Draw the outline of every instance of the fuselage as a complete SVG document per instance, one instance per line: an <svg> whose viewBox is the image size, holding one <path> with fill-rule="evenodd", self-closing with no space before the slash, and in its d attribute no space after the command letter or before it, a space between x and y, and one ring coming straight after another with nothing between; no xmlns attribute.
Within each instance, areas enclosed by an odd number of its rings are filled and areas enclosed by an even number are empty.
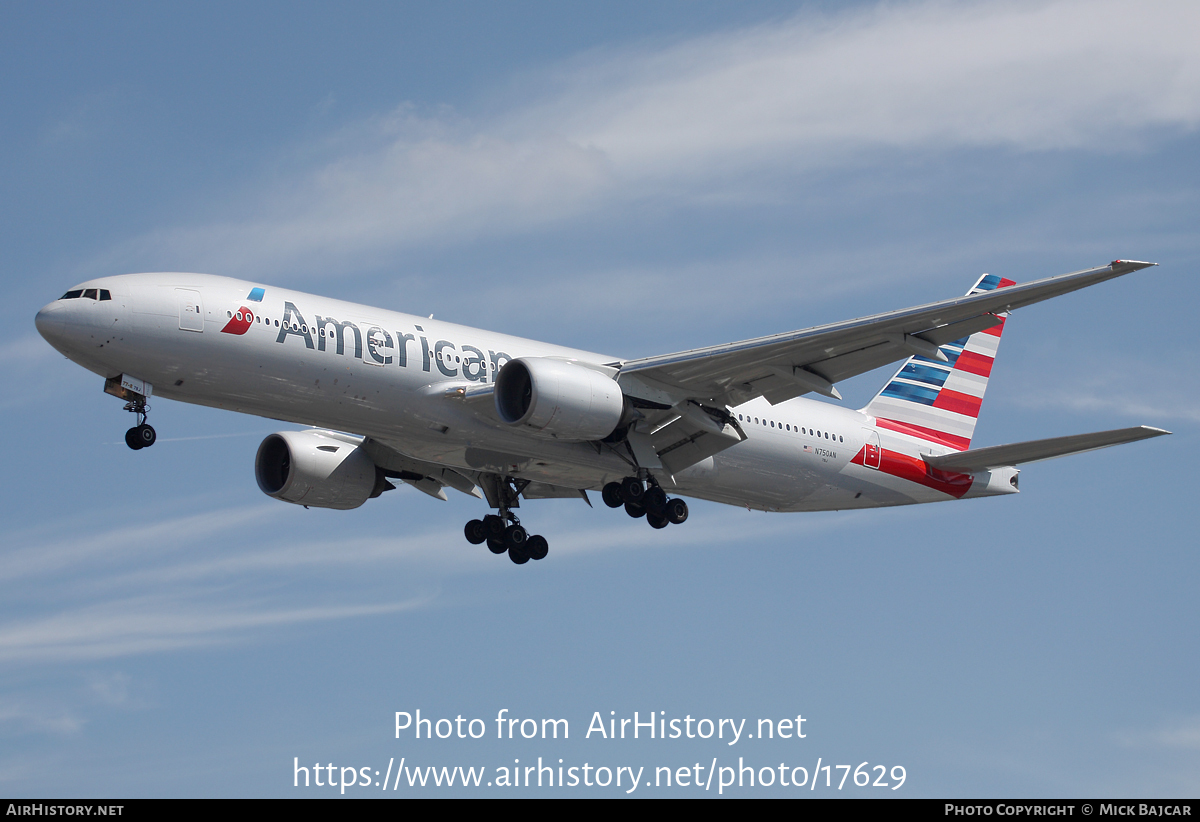
<svg viewBox="0 0 1200 822"><path fill-rule="evenodd" d="M619 358L274 287L211 275L163 273L105 277L81 284L37 313L37 328L53 346L80 365L106 378L128 375L152 384L155 396L372 437L412 458L470 471L483 471L573 488L598 489L629 474L630 464L617 451L590 443L535 438L502 422L490 408L447 397L453 386L493 384L503 364L517 358L550 357L597 365L620 366ZM733 409L748 439L676 474L675 493L763 510L800 511L877 507L1015 492L1014 468L969 475L930 471L920 457L950 450L880 426L865 413L799 397L773 406L761 398Z"/></svg>

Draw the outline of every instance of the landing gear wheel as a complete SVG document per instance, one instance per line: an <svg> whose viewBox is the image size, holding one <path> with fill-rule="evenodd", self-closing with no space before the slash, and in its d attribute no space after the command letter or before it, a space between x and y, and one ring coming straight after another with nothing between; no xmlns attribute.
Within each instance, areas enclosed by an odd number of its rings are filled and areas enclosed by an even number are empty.
<svg viewBox="0 0 1200 822"><path fill-rule="evenodd" d="M524 564L529 561L530 555L524 543L520 545L513 545L508 550L509 557L513 563L519 565Z"/></svg>
<svg viewBox="0 0 1200 822"><path fill-rule="evenodd" d="M487 546L492 553L497 555L505 553L507 547L502 539L496 539L489 536L486 540Z"/></svg>
<svg viewBox="0 0 1200 822"><path fill-rule="evenodd" d="M621 483L621 497L625 503L629 503L640 504L645 494L645 488L641 480L633 477L627 477Z"/></svg>
<svg viewBox="0 0 1200 822"><path fill-rule="evenodd" d="M610 482L603 487L602 492L602 498L605 504L611 508L619 508L623 503L622 488L620 484L615 482Z"/></svg>
<svg viewBox="0 0 1200 822"><path fill-rule="evenodd" d="M676 498L668 499L663 513L672 524L682 524L688 517L688 506L684 500Z"/></svg>
<svg viewBox="0 0 1200 822"><path fill-rule="evenodd" d="M526 545L526 550L530 558L534 560L540 560L545 558L548 553L548 542L542 535L535 535L530 537Z"/></svg>
<svg viewBox="0 0 1200 822"><path fill-rule="evenodd" d="M506 527L506 522L502 517L492 514L486 515L482 521L486 537L502 541Z"/></svg>
<svg viewBox="0 0 1200 822"><path fill-rule="evenodd" d="M139 450L144 447L140 441L138 427L128 429L125 435L125 441L128 447L133 450Z"/></svg>
<svg viewBox="0 0 1200 822"><path fill-rule="evenodd" d="M660 512L667 501L667 496L665 491L659 486L651 486L646 492L642 504L649 511Z"/></svg>
<svg viewBox="0 0 1200 822"><path fill-rule="evenodd" d="M527 531L520 524L513 524L506 529L504 533L504 541L510 551L515 548L523 550L528 539Z"/></svg>
<svg viewBox="0 0 1200 822"><path fill-rule="evenodd" d="M156 431L149 425L144 423L134 428L135 434L142 448L152 446L156 441Z"/></svg>
<svg viewBox="0 0 1200 822"><path fill-rule="evenodd" d="M646 519L652 528L659 529L665 528L669 524L669 520L664 516L652 513L647 515Z"/></svg>
<svg viewBox="0 0 1200 822"><path fill-rule="evenodd" d="M631 503L626 503L625 506L626 513L631 517L636 518L640 518L646 514L646 509L639 505Z"/></svg>
<svg viewBox="0 0 1200 822"><path fill-rule="evenodd" d="M484 524L481 520L471 520L466 525L464 530L465 536L468 542L474 545L482 544L487 539L487 535Z"/></svg>

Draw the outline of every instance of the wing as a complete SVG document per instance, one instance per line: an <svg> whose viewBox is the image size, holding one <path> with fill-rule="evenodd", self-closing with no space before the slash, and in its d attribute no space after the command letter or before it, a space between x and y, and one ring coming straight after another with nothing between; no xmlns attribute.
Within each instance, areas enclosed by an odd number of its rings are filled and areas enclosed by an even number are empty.
<svg viewBox="0 0 1200 822"><path fill-rule="evenodd" d="M818 327L622 363L618 380L626 394L671 407L689 399L723 406L739 404L760 396L774 404L812 391L839 399L835 383L916 354L936 357L936 347L998 324L1001 314L1145 268L1154 263L1118 260L1106 266L1080 271L984 293Z"/></svg>
<svg viewBox="0 0 1200 822"><path fill-rule="evenodd" d="M1002 323L1001 314L1148 267L1154 263L1118 260L1108 265L902 310L792 332L620 363L619 384L645 417L629 435L630 449L640 465L674 474L745 439L745 434L728 408L762 396L773 405L813 391L840 400L835 383L916 354L945 360L938 347Z"/></svg>

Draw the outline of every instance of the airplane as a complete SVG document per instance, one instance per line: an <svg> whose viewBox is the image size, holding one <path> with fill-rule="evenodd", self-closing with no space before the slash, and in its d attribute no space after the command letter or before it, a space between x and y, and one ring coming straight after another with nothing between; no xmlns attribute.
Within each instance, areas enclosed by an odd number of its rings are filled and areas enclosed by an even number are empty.
<svg viewBox="0 0 1200 822"><path fill-rule="evenodd" d="M872 508L1018 493L1019 465L1171 433L1146 426L971 449L972 436L1006 318L1017 309L1148 267L1153 263L1117 260L1110 264L1022 284L984 274L965 296L838 323L658 356L628 360L205 273L148 273L102 277L77 285L38 312L35 326L52 347L104 379L104 388L137 416L125 439L134 451L154 445L157 435L147 421L151 396L247 413L312 427L269 434L257 450L254 468L259 489L273 498L308 507L354 509L402 482L445 501L447 487L485 500L495 512L466 523L465 538L521 564L547 556L548 540L528 533L515 513L522 500L573 496L591 504L587 491L599 490L604 503L661 529L689 518L685 496L767 511L793 512ZM853 410L804 395L841 399L835 383L902 360L901 368L863 409Z"/></svg>

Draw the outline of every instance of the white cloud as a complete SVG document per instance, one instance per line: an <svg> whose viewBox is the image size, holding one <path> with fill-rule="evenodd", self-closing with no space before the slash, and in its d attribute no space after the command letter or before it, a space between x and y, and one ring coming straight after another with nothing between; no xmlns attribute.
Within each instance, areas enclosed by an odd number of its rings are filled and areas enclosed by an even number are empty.
<svg viewBox="0 0 1200 822"><path fill-rule="evenodd" d="M699 39L654 54L631 54L614 64L580 67L569 92L538 109L547 127L557 127L577 143L601 147L620 169L647 176L694 175L702 165L739 169L764 163L803 168L870 147L931 148L966 146L1008 146L1029 150L1106 145L1114 139L1125 141L1152 127L1194 128L1200 120L1200 58L1191 45L1200 10L1188 3L1143 4L1068 1L1037 4L892 4L831 16L801 15L787 22ZM589 77L610 81L590 89Z"/></svg>
<svg viewBox="0 0 1200 822"><path fill-rule="evenodd" d="M11 611L0 615L0 662L96 660L251 640L259 633L294 625L388 615L433 606L446 578L466 574L503 575L514 571L507 558L464 543L457 525L401 535L345 537L338 528L327 534L318 526L306 541L271 535L269 527L250 536L248 527L265 524L258 508L209 511L129 528L119 527L81 539L52 538L35 545L26 537L17 557L6 560L7 577L21 579L22 594L10 601ZM580 532L577 513L560 504L539 510L538 524L557 536L551 550L556 564L615 551L692 551L748 539L764 545L782 544L795 532L794 519L757 513L728 516L728 510L700 503L688 528L655 531L616 512L596 511L596 526ZM117 705L128 701L129 681L124 675L93 676L89 692L101 703ZM844 514L808 520L805 531L807 537L845 526ZM319 605L304 580L320 580ZM228 544L219 537L233 529L244 538ZM409 592L398 597L394 581L402 579ZM42 613L33 613L23 604L33 598ZM379 587L382 568L389 583Z"/></svg>
<svg viewBox="0 0 1200 822"><path fill-rule="evenodd" d="M662 45L599 51L519 80L523 92L505 110L474 121L442 111L422 117L404 105L393 114L349 126L319 145L307 147L292 180L244 195L236 221L164 229L111 252L107 265L144 260L226 272L350 267L405 246L517 232L617 206L656 200L763 197L793 174L833 165L874 163L881 152L924 152L971 148L1025 151L1136 148L1161 131L1191 131L1200 123L1200 60L1192 36L1200 26L1200 7L1184 2L1143 3L1062 1L1049 3L987 4L906 3L828 15L802 14L789 20Z"/></svg>
<svg viewBox="0 0 1200 822"><path fill-rule="evenodd" d="M1148 365L1125 359L1115 359L1075 371L1068 366L1064 371L1052 373L1053 381L1042 380L1040 384L1032 383L1011 401L1018 405L1030 408L1057 408L1080 412L1118 414L1139 423L1161 425L1171 422L1200 422L1200 410L1195 399L1200 395L1200 383L1192 373L1176 368ZM1185 362L1194 358L1185 354L1179 360ZM1129 374L1138 374L1137 380L1129 380Z"/></svg>
<svg viewBox="0 0 1200 822"><path fill-rule="evenodd" d="M1183 748L1195 750L1200 750L1200 717L1193 717L1175 726L1161 729L1152 736L1153 740L1160 745L1170 748Z"/></svg>
<svg viewBox="0 0 1200 822"><path fill-rule="evenodd" d="M100 659L228 642L256 630L297 624L395 613L428 604L428 597L363 605L307 607L257 607L252 603L181 603L173 596L149 595L131 599L111 601L49 616L0 626L0 661Z"/></svg>
<svg viewBox="0 0 1200 822"><path fill-rule="evenodd" d="M139 523L38 544L30 544L27 536L9 534L7 540L9 545L17 546L5 552L0 560L0 579L10 580L51 573L67 568L78 569L86 563L113 566L133 558L143 558L172 553L191 543L234 531L241 525L265 521L277 512L272 506L258 505L243 508L195 514L148 523Z"/></svg>
<svg viewBox="0 0 1200 822"><path fill-rule="evenodd" d="M23 731L46 732L57 734L67 734L74 733L81 729L84 723L82 719L70 712L60 708L35 703L25 699L0 698L0 728L6 725Z"/></svg>

